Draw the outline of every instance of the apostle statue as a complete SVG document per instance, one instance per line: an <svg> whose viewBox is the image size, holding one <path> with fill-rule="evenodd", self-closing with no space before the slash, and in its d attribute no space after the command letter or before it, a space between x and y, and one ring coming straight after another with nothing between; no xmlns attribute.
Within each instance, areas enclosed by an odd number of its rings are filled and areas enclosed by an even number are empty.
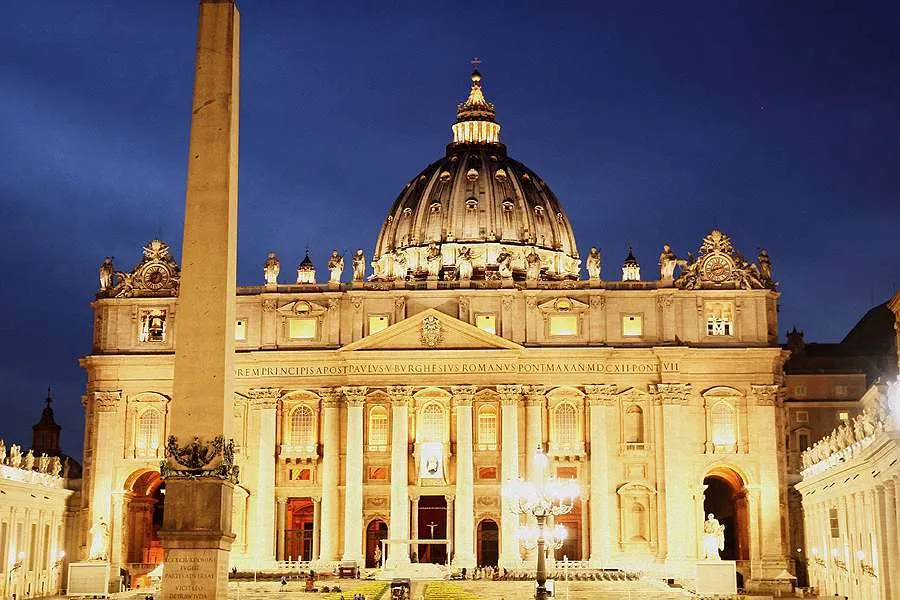
<svg viewBox="0 0 900 600"><path fill-rule="evenodd" d="M437 279L443 264L443 257L440 247L435 242L431 242L428 247L426 254L426 266L429 279Z"/></svg>
<svg viewBox="0 0 900 600"><path fill-rule="evenodd" d="M382 555L382 552L380 546L376 546L373 552L373 558L376 565L380 567Z"/></svg>
<svg viewBox="0 0 900 600"><path fill-rule="evenodd" d="M48 473L49 466L50 462L50 457L46 453L42 453L38 459L38 471L41 473Z"/></svg>
<svg viewBox="0 0 900 600"><path fill-rule="evenodd" d="M542 263L540 255L533 249L529 254L526 255L526 281L537 281L540 279L541 269L541 263Z"/></svg>
<svg viewBox="0 0 900 600"><path fill-rule="evenodd" d="M512 278L513 275L511 267L512 255L507 249L501 249L501 251L497 258L498 269L498 273L501 278L506 279Z"/></svg>
<svg viewBox="0 0 900 600"><path fill-rule="evenodd" d="M764 284L771 285L773 282L773 270L771 261L767 251L764 247L758 255L758 266L760 277Z"/></svg>
<svg viewBox="0 0 900 600"><path fill-rule="evenodd" d="M394 279L401 280L405 280L407 276L407 259L406 250L402 248L398 248L394 250L393 257L393 273Z"/></svg>
<svg viewBox="0 0 900 600"><path fill-rule="evenodd" d="M91 543L89 556L89 560L106 560L107 554L109 531L108 526L101 516L90 530L91 538Z"/></svg>
<svg viewBox="0 0 900 600"><path fill-rule="evenodd" d="M362 249L357 249L357 250L353 257L353 282L360 282L364 280L365 274L365 256Z"/></svg>
<svg viewBox="0 0 900 600"><path fill-rule="evenodd" d="M35 457L33 452L34 451L30 449L26 455L23 463L22 468L29 471L33 469L35 461Z"/></svg>
<svg viewBox="0 0 900 600"><path fill-rule="evenodd" d="M669 244L664 244L663 249L659 257L660 276L660 280L666 282L671 282L674 278L674 273L677 263L677 258L675 254L672 250Z"/></svg>
<svg viewBox="0 0 900 600"><path fill-rule="evenodd" d="M596 247L592 247L586 261L586 267L588 274L589 280L599 280L601 271L601 255L599 251Z"/></svg>
<svg viewBox="0 0 900 600"><path fill-rule="evenodd" d="M703 527L703 560L721 560L719 552L724 549L724 528L715 517L713 513L709 513Z"/></svg>
<svg viewBox="0 0 900 600"><path fill-rule="evenodd" d="M12 444L10 448L9 457L9 465L15 468L20 468L22 462L21 447L17 444Z"/></svg>
<svg viewBox="0 0 900 600"><path fill-rule="evenodd" d="M334 249L327 264L330 274L329 283L336 284L340 283L341 278L344 267L344 257L338 253L338 250Z"/></svg>
<svg viewBox="0 0 900 600"><path fill-rule="evenodd" d="M275 253L276 252L269 252L266 260L264 264L264 271L265 283L268 285L277 285L277 279L280 272L280 262Z"/></svg>
<svg viewBox="0 0 900 600"><path fill-rule="evenodd" d="M100 291L107 291L113 287L114 270L112 258L110 257L106 257L101 265L99 270L100 284Z"/></svg>
<svg viewBox="0 0 900 600"><path fill-rule="evenodd" d="M52 456L50 461L49 473L53 476L58 478L61 474L62 468L62 464L58 456Z"/></svg>
<svg viewBox="0 0 900 600"><path fill-rule="evenodd" d="M473 270L472 260L473 258L471 249L464 245L459 251L457 259L457 268L458 276L461 281L467 281L472 278Z"/></svg>
<svg viewBox="0 0 900 600"><path fill-rule="evenodd" d="M7 452L4 439L0 439L0 465L5 464L6 462Z"/></svg>

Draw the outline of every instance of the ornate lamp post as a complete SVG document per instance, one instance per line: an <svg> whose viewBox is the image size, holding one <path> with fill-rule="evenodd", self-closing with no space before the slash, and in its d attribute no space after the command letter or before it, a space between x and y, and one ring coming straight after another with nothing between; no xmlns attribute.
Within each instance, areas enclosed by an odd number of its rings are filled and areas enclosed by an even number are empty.
<svg viewBox="0 0 900 600"><path fill-rule="evenodd" d="M503 493L509 504L510 509L514 514L534 516L537 526L525 526L520 529L520 538L527 547L532 539L537 550L536 588L535 600L547 599L545 550L548 545L555 548L560 548L565 538L565 529L559 524L549 531L546 525L548 518L567 514L572 510L575 500L581 495L578 483L574 480L561 480L549 475L549 460L539 445L533 459L537 481L528 481L521 478L510 479L504 485Z"/></svg>

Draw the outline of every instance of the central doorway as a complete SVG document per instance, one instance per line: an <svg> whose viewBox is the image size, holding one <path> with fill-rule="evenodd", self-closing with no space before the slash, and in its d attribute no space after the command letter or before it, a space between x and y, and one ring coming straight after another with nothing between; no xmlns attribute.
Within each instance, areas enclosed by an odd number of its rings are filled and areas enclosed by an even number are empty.
<svg viewBox="0 0 900 600"><path fill-rule="evenodd" d="M485 519L478 524L477 531L477 565L482 567L487 566L495 567L498 565L499 553L499 527L495 520Z"/></svg>
<svg viewBox="0 0 900 600"><path fill-rule="evenodd" d="M383 551L381 547L381 540L388 539L388 527L384 520L378 519L374 519L368 525L366 529L365 556L365 567L372 568L379 566L376 557L380 557L380 553Z"/></svg>
<svg viewBox="0 0 900 600"><path fill-rule="evenodd" d="M418 521L418 539L447 539L447 502L444 496L440 495L433 496L421 496L419 500L417 517ZM447 548L445 544L417 544L417 556L419 562L428 563L445 564L447 560Z"/></svg>
<svg viewBox="0 0 900 600"><path fill-rule="evenodd" d="M131 564L153 566L163 561L163 549L158 533L161 528L165 496L165 485L158 471L146 471L133 474L126 483L126 488L133 494L127 507L126 562Z"/></svg>
<svg viewBox="0 0 900 600"><path fill-rule="evenodd" d="M308 498L289 498L287 504L285 531L285 560L292 561L312 561L314 516L312 499Z"/></svg>

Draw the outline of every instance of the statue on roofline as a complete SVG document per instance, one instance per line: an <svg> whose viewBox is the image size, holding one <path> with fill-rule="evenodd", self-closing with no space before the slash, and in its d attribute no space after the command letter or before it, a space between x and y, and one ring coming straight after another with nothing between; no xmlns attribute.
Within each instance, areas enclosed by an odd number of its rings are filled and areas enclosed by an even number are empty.
<svg viewBox="0 0 900 600"><path fill-rule="evenodd" d="M601 271L601 254L596 247L592 247L586 260L586 267L588 274L588 278L591 280L599 280Z"/></svg>
<svg viewBox="0 0 900 600"><path fill-rule="evenodd" d="M366 259L362 249L357 249L357 250L353 257L353 282L360 282L364 280L365 276L365 261Z"/></svg>
<svg viewBox="0 0 900 600"><path fill-rule="evenodd" d="M473 265L472 263L473 257L471 249L464 245L459 251L457 259L457 271L459 280L463 281L467 281L472 278L473 270Z"/></svg>
<svg viewBox="0 0 900 600"><path fill-rule="evenodd" d="M431 242L428 247L426 255L426 266L429 279L430 278L436 279L439 275L441 269L443 265L443 257L440 247L435 242Z"/></svg>
<svg viewBox="0 0 900 600"><path fill-rule="evenodd" d="M340 283L340 281L344 267L344 257L338 253L338 250L334 249L327 264L330 274L329 283Z"/></svg>
<svg viewBox="0 0 900 600"><path fill-rule="evenodd" d="M107 291L113 287L114 275L114 271L113 262L111 257L106 257L101 265L99 270L100 284L100 291Z"/></svg>
<svg viewBox="0 0 900 600"><path fill-rule="evenodd" d="M540 255L534 250L525 256L526 262L526 281L538 281L540 278L542 261Z"/></svg>

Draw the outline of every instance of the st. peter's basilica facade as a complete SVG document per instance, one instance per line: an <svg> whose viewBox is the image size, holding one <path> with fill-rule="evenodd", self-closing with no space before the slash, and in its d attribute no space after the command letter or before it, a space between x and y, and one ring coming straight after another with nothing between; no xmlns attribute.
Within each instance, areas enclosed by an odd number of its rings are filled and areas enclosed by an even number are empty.
<svg viewBox="0 0 900 600"><path fill-rule="evenodd" d="M530 457L539 446L550 458L554 475L579 480L583 495L572 512L558 519L569 533L558 555L596 567L649 566L677 569L698 559L705 512L713 512L726 527L724 558L735 559L746 580L769 580L788 565L787 511L781 400L785 354L777 343L777 294L767 253L749 264L726 234L714 229L700 244L696 257L680 259L666 246L650 280L630 254L621 268L601 265L598 251L581 254L560 202L536 173L506 155L493 105L485 100L476 70L468 99L459 107L447 153L408 182L386 216L372 258L332 256L325 282L319 282L308 259L288 278L274 254L266 261L263 284L238 287L234 413L240 483L235 489L233 563L240 568L264 568L282 560L372 563L380 538L447 540L413 546L420 562L519 566L523 558L515 533L520 519L505 509L501 486L509 477L533 475ZM94 304L93 351L80 362L87 373L85 455L80 547L86 555L92 523L109 523L111 563L136 568L160 562L162 553L157 534L165 494L158 467L165 451L178 325L178 266L165 244L154 239L133 271L116 271L110 260L101 267L101 289Z"/></svg>

